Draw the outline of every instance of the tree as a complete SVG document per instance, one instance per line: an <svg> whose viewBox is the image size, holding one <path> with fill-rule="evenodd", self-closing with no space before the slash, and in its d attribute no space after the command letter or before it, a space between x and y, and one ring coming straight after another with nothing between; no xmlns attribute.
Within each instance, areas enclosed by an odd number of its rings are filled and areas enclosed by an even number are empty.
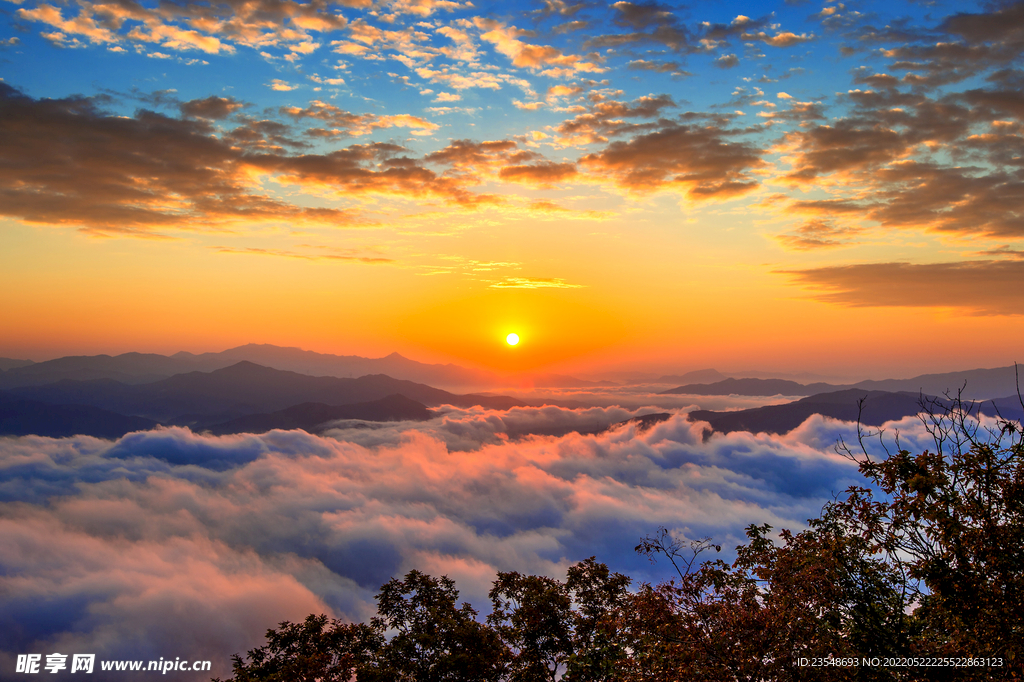
<svg viewBox="0 0 1024 682"><path fill-rule="evenodd" d="M277 630L267 630L267 645L249 651L247 661L236 654L233 658L233 682L348 682L358 670L370 660L383 644L383 638L377 630L365 624L346 624L323 615L310 615L301 623L281 622Z"/></svg>
<svg viewBox="0 0 1024 682"><path fill-rule="evenodd" d="M619 633L619 621L630 598L628 590L631 580L627 575L611 572L605 564L597 562L593 556L570 567L567 572L566 587L575 605L571 614L573 630L572 648L566 662L565 682L607 682L620 679L619 670L629 654Z"/></svg>
<svg viewBox="0 0 1024 682"><path fill-rule="evenodd" d="M871 556L864 541L846 533L828 517L811 521L809 530L797 534L781 531L781 546L769 539L770 525L747 527L748 544L737 548L737 560L730 565L720 560L697 563L700 553L721 549L707 538L689 543L689 549L665 529L644 539L636 549L643 554L668 557L678 577L640 595L641 616L655 624L654 639L661 639L659 665L679 677L698 680L872 679L874 672L833 668L809 669L799 665L799 659L872 655L881 645L890 646L898 639L903 605L896 575L880 560Z"/></svg>
<svg viewBox="0 0 1024 682"><path fill-rule="evenodd" d="M564 583L544 576L528 576L513 572L503 572L498 575L489 594L492 602L492 612L487 621L511 652L507 679L511 682L555 681L558 670L572 652L571 599Z"/></svg>
<svg viewBox="0 0 1024 682"><path fill-rule="evenodd" d="M861 472L879 491L864 487L851 488L845 501L835 504L835 513L905 576L904 586L914 607L911 625L918 629L912 648L919 655L1003 657L1008 675L1024 677L1024 549L1024 446L1020 422L1000 418L990 423L979 415L977 403L963 400L960 393L943 400L927 400L922 418L935 447L916 455L901 446L897 432L894 452L879 460L870 456L861 433L859 453L841 443L840 451L858 463ZM991 671L977 669L972 676L987 678Z"/></svg>
<svg viewBox="0 0 1024 682"><path fill-rule="evenodd" d="M370 622L377 632L393 631L394 635L377 652L372 665L365 665L359 671L358 682L451 682L500 680L508 659L508 651L494 630L476 620L477 612L467 603L457 606L458 592L453 581L448 577L434 578L413 569L406 575L404 580L392 579L382 587L377 597L379 615Z"/></svg>

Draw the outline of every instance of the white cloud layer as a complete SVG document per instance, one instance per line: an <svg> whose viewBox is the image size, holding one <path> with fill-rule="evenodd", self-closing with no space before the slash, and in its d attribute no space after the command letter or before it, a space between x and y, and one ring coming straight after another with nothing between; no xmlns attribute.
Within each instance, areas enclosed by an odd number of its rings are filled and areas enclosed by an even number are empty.
<svg viewBox="0 0 1024 682"><path fill-rule="evenodd" d="M99 658L184 658L213 660L215 676L230 673L230 655L258 645L267 627L317 611L363 621L374 611L373 595L381 583L414 568L455 579L465 598L481 608L496 570L560 575L570 563L592 556L643 581L667 577L631 551L639 537L663 525L693 538L709 535L731 548L742 541L744 527L754 522L799 529L834 494L861 480L852 464L832 452L838 436L851 440L853 426L814 417L786 436L719 434L703 441L703 426L689 423L682 412L640 434L632 424L591 435L564 432L569 428L596 431L640 413L616 407L573 410L549 407L506 411L454 410L429 423L338 430L350 442L298 431L210 438L178 428L131 434L114 443L91 438L51 439L32 437L0 440L0 621L4 634L0 670L12 670L17 653L96 653ZM913 449L923 435L911 419L900 425L903 441Z"/></svg>

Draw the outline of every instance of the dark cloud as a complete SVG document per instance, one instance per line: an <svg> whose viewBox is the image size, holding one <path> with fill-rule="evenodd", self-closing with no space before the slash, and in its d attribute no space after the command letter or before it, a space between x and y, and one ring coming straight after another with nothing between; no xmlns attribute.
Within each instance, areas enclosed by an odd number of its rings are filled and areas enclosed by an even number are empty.
<svg viewBox="0 0 1024 682"><path fill-rule="evenodd" d="M666 61L637 59L629 62L626 67L632 70L663 72L670 72L679 71L681 67L679 63L671 61Z"/></svg>
<svg viewBox="0 0 1024 682"><path fill-rule="evenodd" d="M854 307L870 307L881 306L958 308L976 315L1024 315L1024 261L1000 261L985 260L927 264L893 263L862 264L782 271L797 284L811 290L813 297L821 301Z"/></svg>
<svg viewBox="0 0 1024 682"><path fill-rule="evenodd" d="M572 179L578 175L575 163L559 163L545 162L528 165L507 166L499 171L499 176L502 180L532 185L540 187L549 187L554 184Z"/></svg>
<svg viewBox="0 0 1024 682"><path fill-rule="evenodd" d="M611 5L615 11L614 24L634 30L627 33L602 35L594 37L587 41L586 46L593 47L617 47L649 43L659 44L679 53L687 53L695 51L690 32L678 19L671 7L655 2L636 3L623 0Z"/></svg>
<svg viewBox="0 0 1024 682"><path fill-rule="evenodd" d="M694 125L668 124L653 132L640 135L626 142L613 142L600 152L584 156L579 163L590 171L610 176L618 186L633 192L647 192L668 189L682 190L692 199L727 198L749 192L759 184L748 172L764 165L761 148L728 139L730 134L716 125Z"/></svg>
<svg viewBox="0 0 1024 682"><path fill-rule="evenodd" d="M611 136L623 135L656 128L658 123L634 123L627 119L652 119L662 116L664 111L677 106L670 95L644 96L630 102L623 102L592 93L589 98L586 112L562 123L555 129L560 142L564 144L587 144L595 142L607 142Z"/></svg>
<svg viewBox="0 0 1024 682"><path fill-rule="evenodd" d="M153 235L167 228L214 229L239 221L282 220L342 225L353 220L352 212L323 208L309 209L268 196L254 178L266 173L287 184L334 188L349 195L364 193L425 198L467 206L496 201L494 197L473 194L456 178L442 177L404 155L401 146L378 143L353 146L326 154L289 155L283 151L286 146L297 146L288 127L278 121L242 119L242 125L219 137L204 118L177 119L141 109L131 118L111 115L99 109L93 100L77 97L58 100L33 99L0 82L0 186L0 213L32 222L74 226L109 234ZM236 103L215 99L197 100L181 105L192 111L224 111ZM418 126L416 117L373 117L366 126ZM336 115L322 106L313 113Z"/></svg>
<svg viewBox="0 0 1024 682"><path fill-rule="evenodd" d="M180 104L180 109L183 115L189 117L217 120L226 118L245 106L245 104L229 97L210 96L202 99L195 99Z"/></svg>
<svg viewBox="0 0 1024 682"><path fill-rule="evenodd" d="M1004 69L1018 62L1024 50L1024 2L1010 2L995 6L988 11L977 13L959 13L949 16L931 29L910 26L905 20L892 22L882 28L868 25L864 16L849 13L831 12L823 18L827 26L850 28L850 35L861 48L879 49L882 55L891 60L889 70L905 72L902 83L919 88L928 89L962 81L990 69Z"/></svg>
<svg viewBox="0 0 1024 682"><path fill-rule="evenodd" d="M733 68L739 65L739 58L734 54L726 54L715 59L713 63L717 68L728 69Z"/></svg>
<svg viewBox="0 0 1024 682"><path fill-rule="evenodd" d="M445 164L453 167L471 169L488 167L505 162L510 154L518 151L518 144L512 140L505 140L477 142L470 140L455 140L446 147L423 158L426 162Z"/></svg>

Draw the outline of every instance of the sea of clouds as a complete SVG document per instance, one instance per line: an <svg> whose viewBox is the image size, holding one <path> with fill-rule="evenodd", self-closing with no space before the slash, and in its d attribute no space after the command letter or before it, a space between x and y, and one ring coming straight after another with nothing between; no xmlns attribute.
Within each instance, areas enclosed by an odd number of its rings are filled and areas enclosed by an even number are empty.
<svg viewBox="0 0 1024 682"><path fill-rule="evenodd" d="M267 628L314 613L364 621L375 612L374 593L384 581L413 569L454 578L464 598L486 613L486 594L497 570L562 575L571 563L593 556L638 580L656 582L670 577L667 569L633 553L639 538L663 526L688 539L710 536L724 545L729 559L749 523L800 530L836 494L862 481L854 464L833 450L838 438L855 441L855 425L814 417L784 437L741 432L705 438L705 425L690 423L680 408L666 421L640 433L635 423L615 424L655 409L542 407L503 411L447 408L442 416L425 423L342 423L322 437L297 430L215 437L175 428L133 433L113 442L87 437L57 439L30 437L0 439L0 679L11 679L18 653L96 653L98 659L210 659L216 676L230 674L230 655L261 645ZM926 447L929 439L913 417L897 425L906 448ZM209 678L190 672L177 679Z"/></svg>

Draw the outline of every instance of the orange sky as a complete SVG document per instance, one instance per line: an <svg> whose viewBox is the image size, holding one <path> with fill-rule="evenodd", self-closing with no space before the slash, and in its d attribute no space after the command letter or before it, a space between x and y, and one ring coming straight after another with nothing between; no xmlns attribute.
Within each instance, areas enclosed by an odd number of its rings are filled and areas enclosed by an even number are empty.
<svg viewBox="0 0 1024 682"><path fill-rule="evenodd" d="M588 8L550 1L533 8L426 2L323 8L283 5L270 23L240 7L218 24L203 21L186 6L141 20L88 1L62 8L26 1L11 16L31 30L5 38L0 125L0 356L40 360L67 354L220 350L254 341L371 357L391 353L506 372L598 372L603 368L808 371L841 376L885 376L1008 364L1019 359L1024 329L1024 193L1019 73L1007 69L1020 49L1021 5L992 11L966 4L932 15L913 3L899 9L904 32L878 32L874 19L894 10L882 3L858 15L842 5L706 8L687 13L627 2ZM512 330L523 338L515 349L503 342Z"/></svg>

